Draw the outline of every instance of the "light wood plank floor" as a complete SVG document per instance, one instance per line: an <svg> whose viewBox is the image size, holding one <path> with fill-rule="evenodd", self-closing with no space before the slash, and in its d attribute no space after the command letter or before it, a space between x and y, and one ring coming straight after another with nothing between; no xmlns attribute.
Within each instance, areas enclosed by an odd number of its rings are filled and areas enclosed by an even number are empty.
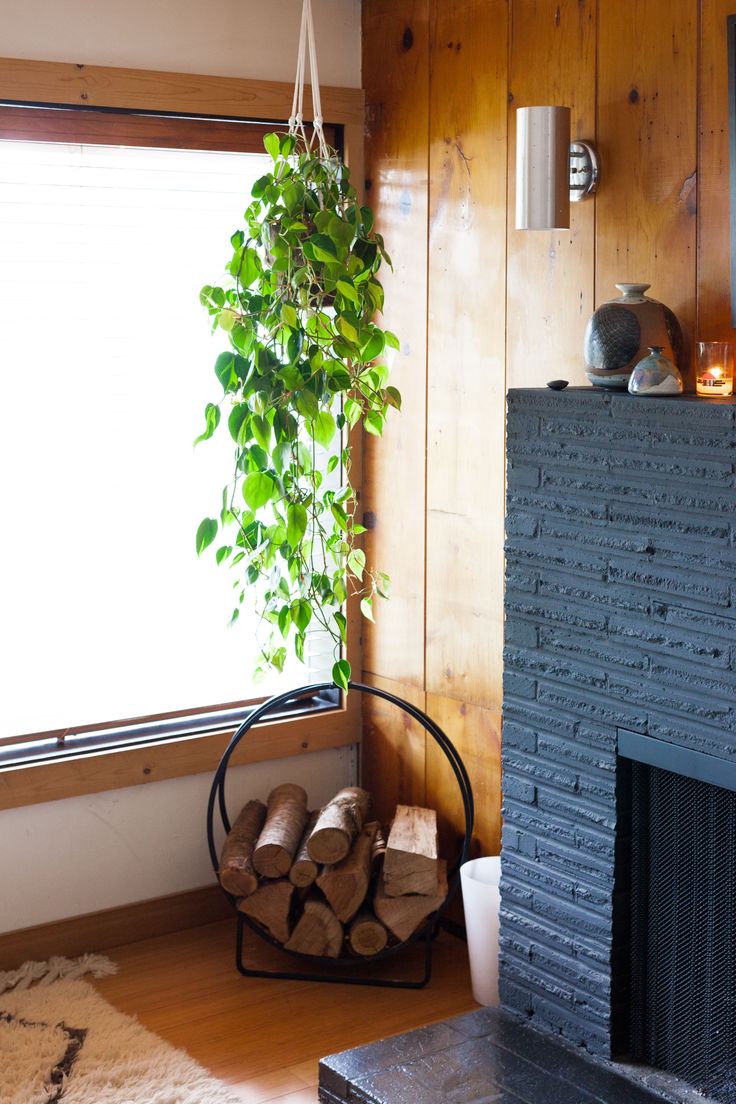
<svg viewBox="0 0 736 1104"><path fill-rule="evenodd" d="M470 988L465 944L444 932L435 943L433 978L424 990L412 991L242 978L234 967L234 922L227 921L124 946L108 952L119 967L118 975L93 982L102 995L123 1012L137 1016L143 1025L187 1052L218 1077L237 1089L244 1104L313 1104L317 1099L317 1065L319 1057L454 1015L475 1007ZM398 956L392 968L399 974ZM391 968L392 959L382 964Z"/></svg>

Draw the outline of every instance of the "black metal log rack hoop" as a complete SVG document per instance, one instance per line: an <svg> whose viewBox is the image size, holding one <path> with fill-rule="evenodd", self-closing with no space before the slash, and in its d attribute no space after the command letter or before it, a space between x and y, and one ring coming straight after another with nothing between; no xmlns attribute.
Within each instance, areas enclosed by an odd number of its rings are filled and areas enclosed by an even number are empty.
<svg viewBox="0 0 736 1104"><path fill-rule="evenodd" d="M456 780L462 802L465 822L464 837L457 857L448 873L448 894L444 903L410 937L371 956L351 958L326 959L288 950L237 908L235 897L223 890L236 911L238 922L236 956L237 969L245 976L334 982L406 988L420 988L426 985L431 973L431 946L443 914L456 891L459 881L459 867L468 859L474 823L474 804L471 784L464 764L455 746L444 732L425 712L408 702L382 689L351 681L349 691L363 693L386 701L402 710L422 726L438 745L448 762ZM353 967L392 956L417 940L423 940L425 947L424 975L416 981L371 977L326 974L322 975L250 968L243 963L243 928L245 924L262 939L285 953L306 961L332 967ZM215 838L216 810L225 833L230 831L231 823L226 804L225 783L230 760L236 748L249 731L271 711L298 697L314 696L335 688L332 683L326 682L290 690L267 700L255 709L235 732L216 769L209 795L207 811L207 836L210 858L216 877L219 871L219 856Z"/></svg>

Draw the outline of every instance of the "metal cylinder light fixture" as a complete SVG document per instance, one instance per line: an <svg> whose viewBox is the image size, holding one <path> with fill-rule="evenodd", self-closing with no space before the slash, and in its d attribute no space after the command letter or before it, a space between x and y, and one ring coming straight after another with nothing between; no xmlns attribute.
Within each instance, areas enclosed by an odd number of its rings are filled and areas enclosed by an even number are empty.
<svg viewBox="0 0 736 1104"><path fill-rule="evenodd" d="M558 106L535 106L517 108L516 149L516 228L520 230L541 230L570 228L570 176L569 157L571 126L571 108Z"/></svg>

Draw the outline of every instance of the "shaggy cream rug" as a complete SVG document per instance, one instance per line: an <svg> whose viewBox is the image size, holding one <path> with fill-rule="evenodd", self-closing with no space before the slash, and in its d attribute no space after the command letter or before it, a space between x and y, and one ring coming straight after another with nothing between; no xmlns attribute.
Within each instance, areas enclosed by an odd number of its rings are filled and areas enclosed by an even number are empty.
<svg viewBox="0 0 736 1104"><path fill-rule="evenodd" d="M104 974L114 972L114 965L100 956L87 956L81 960L52 960L48 963L32 963L11 974L0 974L0 1101L4 1104L217 1104L237 1104L238 1098L194 1061L112 1007L86 982L76 979L84 973Z"/></svg>

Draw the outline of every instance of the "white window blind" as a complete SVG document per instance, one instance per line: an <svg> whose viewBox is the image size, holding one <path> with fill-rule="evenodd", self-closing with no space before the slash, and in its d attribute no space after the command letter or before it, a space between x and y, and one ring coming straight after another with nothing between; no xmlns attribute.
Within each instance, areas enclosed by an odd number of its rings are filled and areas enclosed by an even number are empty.
<svg viewBox="0 0 736 1104"><path fill-rule="evenodd" d="M212 367L225 342L210 334L208 320L197 299L201 285L221 279L231 232L239 226L252 182L265 171L265 157L255 154L0 140L0 386L4 426L0 439L3 528L0 581L4 646L1 738L236 702L328 678L333 658L327 641L314 632L308 643L306 670L291 657L283 675L251 683L257 652L255 620L244 615L229 629L235 573L195 554L195 531L202 517L217 513L222 485L231 477L233 447L225 428L193 450L192 441L203 427L203 406L221 394Z"/></svg>

